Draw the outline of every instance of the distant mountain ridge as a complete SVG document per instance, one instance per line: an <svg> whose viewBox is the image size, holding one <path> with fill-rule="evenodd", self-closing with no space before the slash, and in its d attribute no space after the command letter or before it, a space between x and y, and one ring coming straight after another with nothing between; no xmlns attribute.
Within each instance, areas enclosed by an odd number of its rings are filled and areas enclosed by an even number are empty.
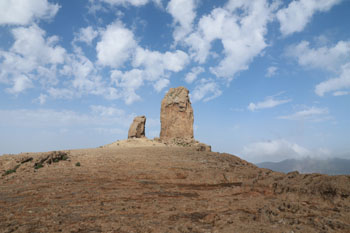
<svg viewBox="0 0 350 233"><path fill-rule="evenodd" d="M332 175L350 175L350 159L335 158L322 160L320 159L306 158L301 160L294 159L290 159L284 160L280 162L266 162L255 164L261 168L267 168L275 171L287 173L293 171L297 171L301 173L318 173Z"/></svg>

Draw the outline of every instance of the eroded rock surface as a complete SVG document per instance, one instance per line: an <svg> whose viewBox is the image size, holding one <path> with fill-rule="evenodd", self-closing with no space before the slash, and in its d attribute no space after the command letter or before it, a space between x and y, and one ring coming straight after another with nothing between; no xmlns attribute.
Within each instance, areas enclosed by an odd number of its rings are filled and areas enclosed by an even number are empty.
<svg viewBox="0 0 350 233"><path fill-rule="evenodd" d="M211 146L200 142L192 138L171 138L165 139L155 138L153 141L164 144L164 145L169 146L177 146L191 148L197 150L195 151L200 151L211 152Z"/></svg>
<svg viewBox="0 0 350 233"><path fill-rule="evenodd" d="M161 126L160 139L183 138L193 138L193 121L194 123L193 110L189 98L189 91L184 87L179 87L177 88L170 88L170 89L163 99L161 103L161 116L160 114Z"/></svg>
<svg viewBox="0 0 350 233"><path fill-rule="evenodd" d="M144 116L138 116L134 118L133 122L130 127L128 133L128 138L141 138L145 137L145 131L146 117Z"/></svg>

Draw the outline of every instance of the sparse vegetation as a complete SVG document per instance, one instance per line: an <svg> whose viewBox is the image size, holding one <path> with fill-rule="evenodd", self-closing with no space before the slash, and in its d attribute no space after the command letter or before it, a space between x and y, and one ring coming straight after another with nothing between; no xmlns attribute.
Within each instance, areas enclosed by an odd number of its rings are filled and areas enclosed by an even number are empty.
<svg viewBox="0 0 350 233"><path fill-rule="evenodd" d="M35 169L39 169L43 167L43 165L40 161L39 163L35 163L34 167Z"/></svg>
<svg viewBox="0 0 350 233"><path fill-rule="evenodd" d="M46 159L48 164L55 163L56 163L62 160L67 160L68 158L68 154L66 152L58 151L53 151Z"/></svg>
<svg viewBox="0 0 350 233"><path fill-rule="evenodd" d="M10 169L6 171L5 172L3 175L4 176L11 174L16 172L16 171L20 166L20 164L16 165L13 169Z"/></svg>
<svg viewBox="0 0 350 233"><path fill-rule="evenodd" d="M62 160L64 161L68 159L69 158L67 153L66 152L58 151L53 151L45 157L40 160L40 161L35 163L34 168L37 169L44 167L44 163L49 164L53 163L57 163Z"/></svg>
<svg viewBox="0 0 350 233"><path fill-rule="evenodd" d="M34 159L31 157L26 157L22 159L21 164L23 164L31 161Z"/></svg>
<svg viewBox="0 0 350 233"><path fill-rule="evenodd" d="M77 162L75 165L75 166L80 167L81 166L80 162Z"/></svg>

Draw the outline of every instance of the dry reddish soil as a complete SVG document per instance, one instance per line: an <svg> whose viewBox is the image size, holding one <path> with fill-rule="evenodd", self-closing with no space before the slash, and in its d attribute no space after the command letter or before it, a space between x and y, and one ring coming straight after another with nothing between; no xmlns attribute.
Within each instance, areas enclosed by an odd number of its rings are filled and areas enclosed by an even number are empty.
<svg viewBox="0 0 350 233"><path fill-rule="evenodd" d="M201 152L182 147L120 147L116 146L91 149L41 153L24 153L17 155L5 155L0 157L0 232L160 232L236 232L265 233L327 232L350 232L350 176L329 176L317 174L279 173L257 167L232 155L212 152Z"/></svg>

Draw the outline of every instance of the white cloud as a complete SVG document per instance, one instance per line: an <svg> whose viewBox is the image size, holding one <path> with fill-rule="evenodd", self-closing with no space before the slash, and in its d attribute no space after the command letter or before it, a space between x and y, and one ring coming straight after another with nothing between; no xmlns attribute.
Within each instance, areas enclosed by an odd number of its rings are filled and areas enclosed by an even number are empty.
<svg viewBox="0 0 350 233"><path fill-rule="evenodd" d="M112 5L126 5L130 4L134 6L141 6L146 4L150 1L148 0L101 0Z"/></svg>
<svg viewBox="0 0 350 233"><path fill-rule="evenodd" d="M55 36L47 37L45 31L35 25L11 29L15 39L9 51L0 51L0 82L13 86L6 89L8 93L17 94L40 83L46 98L38 98L34 101L44 103L49 97L66 99L79 98L86 95L95 95L102 96L107 99L123 99L128 105L142 98L135 92L147 81L154 87L156 91L160 91L170 83L169 79L171 74L183 70L190 60L188 55L180 50L163 52L152 51L139 47L134 39L133 33L124 27L121 22L115 22L101 32L101 38L96 47L97 55L97 63L93 62L85 56L83 50L78 46L74 42L86 38L86 43L90 43L97 34L91 27L83 28L73 41L73 45L74 53L67 53L65 49L57 45L59 39ZM128 60L132 68L121 71L116 69L111 71L109 79L104 77L102 73L106 66L121 69Z"/></svg>
<svg viewBox="0 0 350 233"><path fill-rule="evenodd" d="M160 91L169 85L171 74L181 71L190 63L190 56L196 61L200 63L205 62L209 56L216 52L221 54L216 57L212 57L218 65L210 67L210 71L218 77L223 77L230 81L240 71L247 69L252 60L262 52L267 45L265 41L267 23L271 21L275 7L266 0L256 1L230 1L222 7L213 9L209 14L202 16L193 30L196 13L197 1L172 0L168 3L167 10L173 17L175 29L173 37L189 46L190 55L183 51L179 50L160 52L142 48L135 39L134 33L130 30L120 21L116 21L99 32L91 26L81 28L75 36L74 41L80 41L90 44L100 35L96 47L97 63L93 62L83 54L83 50L73 43L76 51L69 55L62 47L58 46L59 38L55 36L47 37L45 32L36 25L26 28L17 28L12 30L15 38L15 42L9 51L0 51L0 82L13 85L11 93L23 91L31 86L29 82L23 82L17 81L18 85L15 88L15 77L26 76L33 86L44 76L52 79L45 83L41 82L48 98L73 98L91 94L102 96L109 99L122 99L129 104L142 98L136 92L146 83L153 86L156 91ZM196 84L194 99L207 101L220 95L221 93L218 83L212 80L202 79ZM145 0L135 1L119 0L105 0L109 5L128 5L141 6L151 1ZM201 66L195 66L185 77L186 82L193 83L204 70ZM212 51L211 45L216 41L223 45L223 51ZM103 73L112 67L110 78L105 78ZM269 75L275 73L277 68L269 67ZM178 37L175 36L177 30L182 31Z"/></svg>
<svg viewBox="0 0 350 233"><path fill-rule="evenodd" d="M295 143L290 142L284 139L278 139L276 140L264 141L252 143L247 145L243 147L242 153L242 157L250 161L257 163L269 161L272 162L278 162L287 159L292 159L292 158L296 159L306 157L318 157L328 155L328 150L320 148L315 150L310 150L306 148Z"/></svg>
<svg viewBox="0 0 350 233"><path fill-rule="evenodd" d="M144 49L138 45L134 38L134 34L119 21L109 25L99 33L90 26L80 30L73 40L74 53L67 53L65 49L58 45L59 40L57 36L46 36L46 32L34 24L28 27L18 27L11 30L15 41L8 51L0 50L0 82L10 86L6 91L13 94L18 94L32 87L40 87L44 93L34 101L43 103L50 98L61 98L65 99L80 98L86 95L95 95L102 96L107 99L123 99L128 105L142 98L135 92L148 81L158 93L170 83L169 77L172 73L181 71L190 61L189 55L180 50L161 52ZM81 41L90 44L99 34L101 36L96 46L97 63L94 63L84 55L84 51L74 42ZM109 79L101 75L105 70L105 66L116 69L111 71ZM124 69L125 62L130 62L131 69Z"/></svg>
<svg viewBox="0 0 350 233"><path fill-rule="evenodd" d="M88 92L87 90L78 90L71 86L70 87L70 82L68 82L67 87L50 87L47 91L48 95L56 99L68 99L79 98L85 95L100 95L104 97L105 99L112 100L118 99L122 97L121 92L115 88L111 87L107 85L101 86L95 91Z"/></svg>
<svg viewBox="0 0 350 233"><path fill-rule="evenodd" d="M204 72L206 70L202 67L196 67L192 68L190 72L186 75L185 80L186 82L190 84L191 83L195 80L196 80L198 75Z"/></svg>
<svg viewBox="0 0 350 233"><path fill-rule="evenodd" d="M100 84L99 83L99 78L96 74L95 66L89 59L82 55L76 54L78 55L71 55L67 58L67 62L61 71L61 74L67 77L71 77L71 87L75 89L80 92L92 92L98 88Z"/></svg>
<svg viewBox="0 0 350 233"><path fill-rule="evenodd" d="M324 12L328 11L335 5L341 2L341 0L293 0L288 6L287 8L280 9L277 13L277 19L279 20L281 33L285 36L289 35L293 33L302 31L309 22L314 14L317 12Z"/></svg>
<svg viewBox="0 0 350 233"><path fill-rule="evenodd" d="M0 24L17 25L27 25L38 19L50 19L54 17L58 11L60 7L58 4L53 4L45 0L0 0Z"/></svg>
<svg viewBox="0 0 350 233"><path fill-rule="evenodd" d="M79 98L85 95L95 95L102 96L107 99L116 99L121 98L121 93L106 80L99 75L99 71L91 61L86 57L78 53L74 55L69 54L66 59L66 63L60 71L60 75L66 78L66 81L59 87L51 87L46 90L51 97L58 99L66 99Z"/></svg>
<svg viewBox="0 0 350 233"><path fill-rule="evenodd" d="M220 60L218 66L210 68L211 72L218 77L223 77L229 80L233 79L235 74L240 71L248 69L250 62L263 51L266 46L265 40L265 36L267 32L267 24L272 18L272 12L274 6L270 6L265 0L260 1L229 1L227 5L223 8L216 8L208 15L203 16L200 20L196 31L190 34L185 40L186 43L190 48L191 55L196 62L203 63L206 61L210 53L211 47L211 43L216 40L220 41L223 47L222 53L225 57Z"/></svg>
<svg viewBox="0 0 350 233"><path fill-rule="evenodd" d="M201 64L205 63L209 55L211 47L211 42L207 40L206 40L201 36L199 32L196 32L191 34L185 39L185 43L189 46L190 46L190 50L191 58L195 61Z"/></svg>
<svg viewBox="0 0 350 233"><path fill-rule="evenodd" d="M37 64L59 64L64 62L64 58L66 51L61 47L56 45L58 41L58 37L54 36L49 37L45 39L45 33L42 29L35 25L33 25L27 28L23 27L16 28L12 30L13 36L14 34L15 41L11 49L11 51L17 54L21 55L27 59L31 60Z"/></svg>
<svg viewBox="0 0 350 233"><path fill-rule="evenodd" d="M121 15L124 15L121 10L117 9L116 8L121 6L127 8L131 6L136 7L140 7L144 6L149 3L153 3L158 7L163 10L163 6L162 1L164 0L89 0L89 4L88 9L89 13L95 14L96 16L96 12L102 11L103 12L114 11L119 18L120 18Z"/></svg>
<svg viewBox="0 0 350 233"><path fill-rule="evenodd" d="M174 52L169 52L161 53L157 51L152 51L138 47L135 56L133 60L133 67L143 67L147 75L147 79L152 80L158 79L160 76L164 76L164 72L167 71L178 72L182 70L189 62L189 58L187 54L181 50L177 50Z"/></svg>
<svg viewBox="0 0 350 233"><path fill-rule="evenodd" d="M143 77L143 71L138 69L133 69L133 70L122 72L118 70L113 70L111 74L111 79L113 83L114 84L118 87L122 89L122 96L125 101L126 104L130 104L141 99L140 96L135 93L136 90L143 85L144 82Z"/></svg>
<svg viewBox="0 0 350 233"><path fill-rule="evenodd" d="M40 94L38 98L35 100L40 103L39 104L43 105L43 103L44 105L46 101L48 96L44 94Z"/></svg>
<svg viewBox="0 0 350 233"><path fill-rule="evenodd" d="M332 94L335 96L340 96L349 95L350 93L350 92L346 91L337 91Z"/></svg>
<svg viewBox="0 0 350 233"><path fill-rule="evenodd" d="M159 92L169 85L170 82L169 79L168 79L162 78L164 79L160 79L153 85L155 90L158 92Z"/></svg>
<svg viewBox="0 0 350 233"><path fill-rule="evenodd" d="M273 108L280 105L291 102L293 100L289 99L276 99L275 96L268 96L270 97L266 97L264 101L256 103L250 103L247 108L248 110L253 111L261 109L272 108Z"/></svg>
<svg viewBox="0 0 350 233"><path fill-rule="evenodd" d="M177 42L181 40L192 31L193 23L194 20L196 16L195 7L196 9L197 1L195 0L172 0L168 3L167 10L171 15L172 15L175 26L176 24L173 35L175 42Z"/></svg>
<svg viewBox="0 0 350 233"><path fill-rule="evenodd" d="M94 106L92 110L84 113L70 110L44 109L18 109L6 110L0 109L0 128L5 130L2 135L1 146L1 153L18 153L22 151L45 151L78 148L86 148L97 147L114 141L118 139L126 139L129 125L132 121L135 114L122 113L124 110L111 106ZM21 146L19 148L18 143L10 143L20 141ZM7 141L4 139L6 134Z"/></svg>
<svg viewBox="0 0 350 233"><path fill-rule="evenodd" d="M306 67L317 68L322 69L326 69L330 71L337 72L340 68L345 62L350 60L350 41L339 41L335 46L331 47L326 46L317 48L310 48L310 43L306 41L303 41L296 45L289 47L287 51L287 55L296 58L299 64Z"/></svg>
<svg viewBox="0 0 350 233"><path fill-rule="evenodd" d="M287 51L288 55L296 58L299 64L305 67L308 67L328 70L333 73L333 75L337 77L322 82L315 87L315 93L320 96L324 96L328 92L338 91L344 89L350 88L350 41L339 41L336 45L332 46L325 46L317 48L310 48L310 43L306 41L303 41L297 45L291 47Z"/></svg>
<svg viewBox="0 0 350 233"><path fill-rule="evenodd" d="M188 64L189 58L187 54L179 50L172 52L161 53L157 51L152 51L138 47L133 58L132 63L134 69L126 71L114 70L111 73L111 80L117 87L122 88L122 95L126 103L130 104L141 99L139 95L136 94L136 90L140 88L146 82L150 82L158 93L170 83L168 79L170 72L180 72Z"/></svg>
<svg viewBox="0 0 350 233"><path fill-rule="evenodd" d="M196 102L202 100L205 102L206 102L215 98L221 95L222 93L217 83L214 81L210 79L201 79L194 89L190 95L191 100L192 102Z"/></svg>
<svg viewBox="0 0 350 233"><path fill-rule="evenodd" d="M270 78L271 77L275 75L276 75L276 73L278 69L278 68L274 66L272 66L268 67L268 68L265 76Z"/></svg>
<svg viewBox="0 0 350 233"><path fill-rule="evenodd" d="M337 78L333 78L320 83L320 84L317 85L315 89L315 93L320 96L324 96L325 93L329 92L336 91L344 89L349 89L350 87L350 63L346 63L341 69L341 72L339 77Z"/></svg>
<svg viewBox="0 0 350 233"><path fill-rule="evenodd" d="M26 76L24 75L18 75L20 76L16 76L13 80L14 83L12 88L7 88L6 90L11 93L16 94L21 92L29 88L33 87L32 81Z"/></svg>
<svg viewBox="0 0 350 233"><path fill-rule="evenodd" d="M67 55L65 64L64 64L62 69L60 69L59 74L67 79L60 87L50 87L47 91L50 96L54 98L58 98L69 99L77 97L79 98L85 95L93 95L102 96L107 99L116 99L121 98L121 94L115 87L111 86L111 82L106 79L102 78L100 71L97 66L86 57L78 51L74 54Z"/></svg>
<svg viewBox="0 0 350 233"><path fill-rule="evenodd" d="M74 90L66 88L54 88L52 87L47 90L48 94L54 98L61 99L71 99L75 95Z"/></svg>
<svg viewBox="0 0 350 233"><path fill-rule="evenodd" d="M108 107L100 105L91 105L90 108L94 114L101 115L99 116L106 117L119 117L125 115L125 111L121 109L113 107Z"/></svg>
<svg viewBox="0 0 350 233"><path fill-rule="evenodd" d="M280 119L293 120L303 120L320 121L324 120L329 119L329 115L328 117L329 112L327 108L309 107L305 109L294 113L294 114L277 117Z"/></svg>
<svg viewBox="0 0 350 233"><path fill-rule="evenodd" d="M127 139L128 129L136 114L128 112L116 106L93 105L83 112L61 109L62 110L41 108L35 109L11 109L13 110L0 109L0 128L4 130L1 135L9 141L4 140L0 140L1 153L18 153L22 151L42 151L57 150L77 148L88 148L100 146L114 141L120 139ZM160 122L159 119L153 119L149 116L147 119L146 136L155 136L159 135ZM13 141L15 142L22 141L20 148L17 143L7 143Z"/></svg>
<svg viewBox="0 0 350 233"><path fill-rule="evenodd" d="M133 118L133 114L128 115L122 110L114 107L110 107L95 105L90 106L91 112L84 114L78 112L67 110L39 109L34 110L24 109L4 110L0 110L0 126L28 127L43 128L49 127L54 128L59 128L72 126L93 128L106 126L107 127L118 125L124 127L128 127Z"/></svg>
<svg viewBox="0 0 350 233"><path fill-rule="evenodd" d="M46 33L42 29L35 25L28 27L20 27L12 29L12 33L14 37L14 42L8 51L0 51L0 81L9 84L14 83L15 86L11 89L13 93L19 93L32 85L29 84L38 79L44 85L57 83L56 75L57 65L64 63L66 56L66 50L57 45L58 39L56 36L46 37Z"/></svg>
<svg viewBox="0 0 350 233"><path fill-rule="evenodd" d="M187 54L181 50L177 50L173 52L169 52L161 53L157 51L151 51L137 46L132 62L134 69L122 72L118 70L112 71L111 79L115 83L117 87L122 87L126 103L130 104L135 101L139 100L140 98L135 91L143 85L145 81L150 82L158 93L160 91L168 85L170 81L168 79L172 71L173 72L178 72L184 69L184 68L189 62L189 58Z"/></svg>
<svg viewBox="0 0 350 233"><path fill-rule="evenodd" d="M111 24L107 26L106 30L101 32L102 36L101 35L101 40L97 44L96 49L97 53L98 63L105 66L109 66L115 68L121 67L128 60L132 54L137 45L136 40L135 42L133 32L124 27L124 25L119 21Z"/></svg>
<svg viewBox="0 0 350 233"><path fill-rule="evenodd" d="M132 69L134 70L127 71L123 73L123 72L116 70L112 71L111 77L112 79L116 84L116 86L121 87L135 89L137 89L143 85L143 79L142 74L143 74L142 70L136 69Z"/></svg>
<svg viewBox="0 0 350 233"><path fill-rule="evenodd" d="M102 0L102 1L111 5L119 5L126 6L130 5L138 7L148 4L149 2L153 2L157 5L161 5L161 1L163 0Z"/></svg>
<svg viewBox="0 0 350 233"><path fill-rule="evenodd" d="M87 26L89 27L82 28L80 29L78 34L76 36L74 40L77 41L85 42L86 44L91 45L92 41L98 36L98 32L94 30L91 26Z"/></svg>

